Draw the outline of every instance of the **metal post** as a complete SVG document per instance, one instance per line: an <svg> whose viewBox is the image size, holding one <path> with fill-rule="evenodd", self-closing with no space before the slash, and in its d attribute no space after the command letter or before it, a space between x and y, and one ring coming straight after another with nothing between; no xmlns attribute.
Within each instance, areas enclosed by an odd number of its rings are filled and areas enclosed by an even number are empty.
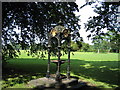
<svg viewBox="0 0 120 90"><path fill-rule="evenodd" d="M50 76L50 46L48 46L48 64L47 69L47 73L46 77L49 78Z"/></svg>
<svg viewBox="0 0 120 90"><path fill-rule="evenodd" d="M60 38L60 33L57 38L58 40L58 62L56 75L56 81L60 82L60 48L61 50L60 41L61 43Z"/></svg>
<svg viewBox="0 0 120 90"><path fill-rule="evenodd" d="M70 38L69 36L69 40L68 49L68 60L67 73L67 78L70 79L70 49L71 51L70 42Z"/></svg>
<svg viewBox="0 0 120 90"><path fill-rule="evenodd" d="M68 47L68 60L67 73L67 77L69 80L70 76L70 47Z"/></svg>

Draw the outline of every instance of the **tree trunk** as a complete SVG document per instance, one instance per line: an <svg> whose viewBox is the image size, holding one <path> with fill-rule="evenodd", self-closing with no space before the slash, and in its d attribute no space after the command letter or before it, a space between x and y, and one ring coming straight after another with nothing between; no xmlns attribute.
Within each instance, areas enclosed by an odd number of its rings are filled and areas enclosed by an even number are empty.
<svg viewBox="0 0 120 90"><path fill-rule="evenodd" d="M108 53L110 53L110 49L108 49Z"/></svg>
<svg viewBox="0 0 120 90"><path fill-rule="evenodd" d="M98 49L97 53L99 53L101 51Z"/></svg>
<svg viewBox="0 0 120 90"><path fill-rule="evenodd" d="M116 50L116 53L118 53L118 50Z"/></svg>

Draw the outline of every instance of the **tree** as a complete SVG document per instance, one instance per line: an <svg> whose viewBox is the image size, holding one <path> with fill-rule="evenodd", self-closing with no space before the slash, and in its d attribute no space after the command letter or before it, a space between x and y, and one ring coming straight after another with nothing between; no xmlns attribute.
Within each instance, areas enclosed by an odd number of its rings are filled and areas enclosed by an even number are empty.
<svg viewBox="0 0 120 90"><path fill-rule="evenodd" d="M89 50L90 45L87 43L82 42L82 46L81 51L86 52L90 51Z"/></svg>
<svg viewBox="0 0 120 90"><path fill-rule="evenodd" d="M39 46L42 46L47 47L48 34L53 27L60 21L62 21L63 25L69 29L73 33L72 38L74 40L76 40L76 38L79 38L78 31L80 29L80 25L78 25L78 21L79 21L78 17L75 16L74 11L79 11L77 6L76 3L70 2L49 2L45 3L47 2L3 2L2 5L2 46L2 56L3 62L10 58L13 58L17 56L17 52L20 52L18 48L17 50L16 47L17 45L21 45L22 49L26 50L25 49L29 46L30 52L30 54L32 54L40 50L43 50L44 48ZM19 30L19 33L15 30Z"/></svg>
<svg viewBox="0 0 120 90"><path fill-rule="evenodd" d="M95 45L89 45L88 53L89 52L94 52L95 51L94 46Z"/></svg>
<svg viewBox="0 0 120 90"><path fill-rule="evenodd" d="M96 37L93 41L92 43L94 44L93 47L94 47L94 51L98 53L103 52L107 52L105 51L109 50L110 47L109 44L108 40L105 38L105 36L101 38L98 37L100 36L96 36Z"/></svg>
<svg viewBox="0 0 120 90"><path fill-rule="evenodd" d="M76 42L72 41L71 44L72 51L76 51L80 49L78 46L78 44Z"/></svg>
<svg viewBox="0 0 120 90"><path fill-rule="evenodd" d="M119 43L117 39L115 41L115 37L111 31L106 32L110 35L105 35L104 37L100 38L98 37L100 36L96 36L96 37L93 42L94 43L93 47L94 45L94 49L97 49L94 51L98 50L98 54L100 52L109 52L107 53L112 52L117 52L118 54L119 50Z"/></svg>
<svg viewBox="0 0 120 90"><path fill-rule="evenodd" d="M93 41L95 40L96 43L96 40L100 41L100 39L101 39L106 35L110 37L111 35L108 33L106 33L102 30L106 29L112 33L113 36L114 34L114 39L111 39L116 41L112 41L118 43L115 45L119 46L120 45L119 41L120 43L120 35L118 33L120 32L119 27L119 22L117 21L118 17L118 12L119 14L118 9L119 5L120 6L118 3L119 2L100 2L99 5L97 4L92 8L94 8L94 12L98 14L97 16L90 17L88 21L85 25L86 31L90 31L91 33L92 34L88 35L88 39L90 37L92 37ZM99 36L99 38L96 38L96 36ZM98 44L100 43L98 42L97 42Z"/></svg>
<svg viewBox="0 0 120 90"><path fill-rule="evenodd" d="M111 31L107 32L109 33L109 36L107 36L108 43L109 45L108 46L110 47L110 51L113 52L119 53L120 48L119 45L120 47L120 42L119 37L117 40L116 37L113 32L109 32ZM120 36L118 33L119 36L118 37Z"/></svg>

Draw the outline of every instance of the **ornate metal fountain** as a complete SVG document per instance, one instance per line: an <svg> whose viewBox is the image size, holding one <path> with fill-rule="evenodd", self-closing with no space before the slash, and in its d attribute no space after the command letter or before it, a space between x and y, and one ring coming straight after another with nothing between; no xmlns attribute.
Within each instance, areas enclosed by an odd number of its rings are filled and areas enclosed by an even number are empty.
<svg viewBox="0 0 120 90"><path fill-rule="evenodd" d="M50 76L50 64L51 62L56 64L57 68L55 80L59 82L61 81L61 77L60 70L61 64L65 63L67 61L65 60L61 60L60 56L61 58L61 50L62 40L68 41L67 42L67 46L68 54L68 58L67 63L68 61L67 72L67 77L69 80L70 76L70 45L71 37L69 29L67 29L59 23L57 26L56 26L49 32L48 37L49 35L48 40L48 59L47 72L46 77L49 78ZM57 54L58 60L51 60L50 58L52 49L53 50L56 49L57 50Z"/></svg>

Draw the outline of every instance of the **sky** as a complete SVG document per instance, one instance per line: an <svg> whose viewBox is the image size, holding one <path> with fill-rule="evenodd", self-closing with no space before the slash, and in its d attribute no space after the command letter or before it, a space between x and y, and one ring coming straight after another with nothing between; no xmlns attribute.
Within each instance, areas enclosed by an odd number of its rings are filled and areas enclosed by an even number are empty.
<svg viewBox="0 0 120 90"><path fill-rule="evenodd" d="M78 15L82 15L80 17L81 22L78 23L81 25L81 29L79 31L81 38L82 36L85 43L90 43L88 44L92 45L92 41L90 38L88 41L87 34L88 36L90 32L86 32L84 28L84 23L86 23L89 17L92 16L96 16L97 15L93 10L92 6L88 5L86 6L81 9L79 9L79 12L75 12L76 16ZM76 0L76 5L77 3L78 7L80 7L86 3L85 0Z"/></svg>

